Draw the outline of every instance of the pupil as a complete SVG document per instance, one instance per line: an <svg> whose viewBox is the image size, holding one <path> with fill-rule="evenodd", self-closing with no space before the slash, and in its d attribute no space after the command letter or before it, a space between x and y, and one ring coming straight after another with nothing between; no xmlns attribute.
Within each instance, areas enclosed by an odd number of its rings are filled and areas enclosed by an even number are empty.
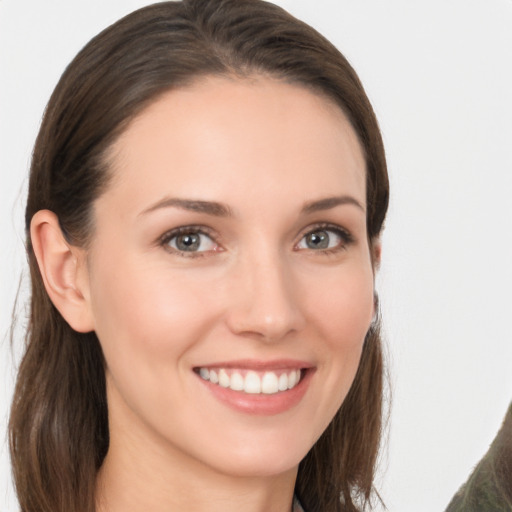
<svg viewBox="0 0 512 512"><path fill-rule="evenodd" d="M309 248L318 249L318 248L323 249L328 248L329 244L329 238L328 234L324 231L318 231L320 232L311 233L307 238L307 244Z"/></svg>
<svg viewBox="0 0 512 512"><path fill-rule="evenodd" d="M192 251L198 249L200 243L200 239L199 235L195 234L187 234L179 237L176 244L179 249L185 251Z"/></svg>

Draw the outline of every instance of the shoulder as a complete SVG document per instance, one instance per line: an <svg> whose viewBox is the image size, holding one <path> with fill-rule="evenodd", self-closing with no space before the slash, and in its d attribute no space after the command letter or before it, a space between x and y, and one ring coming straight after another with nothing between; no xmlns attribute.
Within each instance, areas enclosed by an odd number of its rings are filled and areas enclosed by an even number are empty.
<svg viewBox="0 0 512 512"><path fill-rule="evenodd" d="M445 512L477 512L481 511L492 512L507 512L512 510L512 403L511 403L501 428L488 451L475 468L468 480L454 496Z"/></svg>

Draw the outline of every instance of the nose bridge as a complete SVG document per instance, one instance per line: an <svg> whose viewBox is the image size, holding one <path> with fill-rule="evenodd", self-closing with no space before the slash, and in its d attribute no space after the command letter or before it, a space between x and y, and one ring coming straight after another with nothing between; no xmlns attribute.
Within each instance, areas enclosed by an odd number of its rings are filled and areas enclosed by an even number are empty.
<svg viewBox="0 0 512 512"><path fill-rule="evenodd" d="M294 293L295 284L292 270L285 255L268 244L260 243L258 248L242 256L237 263L237 270L233 285L234 290L228 317L230 327L235 333L257 335L268 341L277 340L289 333L300 329L302 324L302 317L297 297Z"/></svg>

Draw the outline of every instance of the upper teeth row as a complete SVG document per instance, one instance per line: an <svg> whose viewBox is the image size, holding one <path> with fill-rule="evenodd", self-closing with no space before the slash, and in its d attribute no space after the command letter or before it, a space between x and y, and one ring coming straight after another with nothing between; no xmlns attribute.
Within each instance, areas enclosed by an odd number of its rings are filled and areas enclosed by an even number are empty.
<svg viewBox="0 0 512 512"><path fill-rule="evenodd" d="M284 372L279 376L275 373L270 371L264 372L261 377L257 372L249 371L243 376L239 371L233 371L230 376L225 369L215 369L200 368L199 374L202 378L220 386L234 390L252 394L257 394L262 393L267 394L271 394L291 389L297 385L300 379L301 373L300 369Z"/></svg>

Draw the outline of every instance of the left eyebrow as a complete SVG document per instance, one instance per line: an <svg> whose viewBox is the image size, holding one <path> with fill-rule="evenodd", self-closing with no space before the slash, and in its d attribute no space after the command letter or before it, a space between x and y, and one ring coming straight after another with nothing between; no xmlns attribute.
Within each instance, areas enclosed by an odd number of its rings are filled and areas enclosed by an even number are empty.
<svg viewBox="0 0 512 512"><path fill-rule="evenodd" d="M365 212L365 209L359 201L353 197L346 195L341 196L335 196L313 201L305 203L302 209L302 214L308 214L320 211L331 209L338 206L343 205L351 205L355 206Z"/></svg>
<svg viewBox="0 0 512 512"><path fill-rule="evenodd" d="M228 217L234 215L228 206L221 203L210 201L199 200L178 198L166 197L151 206L140 213L139 215L144 215L146 214L162 208L168 208L172 207L185 210L221 217Z"/></svg>

